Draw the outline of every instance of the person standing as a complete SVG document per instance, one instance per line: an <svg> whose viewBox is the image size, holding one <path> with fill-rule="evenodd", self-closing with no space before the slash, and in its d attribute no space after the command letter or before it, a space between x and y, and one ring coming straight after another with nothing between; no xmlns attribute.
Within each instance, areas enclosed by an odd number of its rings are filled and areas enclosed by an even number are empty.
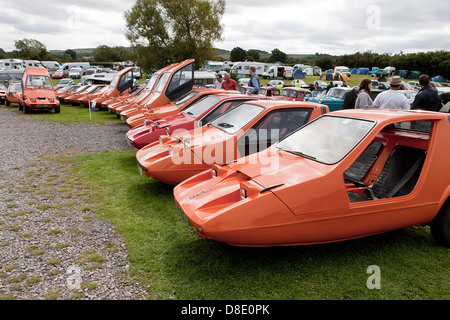
<svg viewBox="0 0 450 320"><path fill-rule="evenodd" d="M222 84L222 89L227 90L238 90L238 86L237 82L233 79L231 79L231 77L229 73L227 71L224 76L224 80Z"/></svg>
<svg viewBox="0 0 450 320"><path fill-rule="evenodd" d="M442 106L439 96L438 91L430 86L430 79L428 75L424 74L419 77L419 84L421 88L417 94L412 104L411 109L418 109L432 111L439 111Z"/></svg>
<svg viewBox="0 0 450 320"><path fill-rule="evenodd" d="M215 88L218 89L222 89L223 78L221 74L217 74L216 77Z"/></svg>
<svg viewBox="0 0 450 320"><path fill-rule="evenodd" d="M261 85L258 75L256 73L256 67L252 65L249 69L250 75L250 80L248 84L248 85L250 88L248 94L258 94L260 89Z"/></svg>
<svg viewBox="0 0 450 320"><path fill-rule="evenodd" d="M355 104L355 108L373 108L373 102L371 96L372 83L371 79L367 78L364 78L360 83L358 90L358 95Z"/></svg>
<svg viewBox="0 0 450 320"><path fill-rule="evenodd" d="M374 108L387 109L393 109L400 110L405 109L407 110L411 108L410 102L403 93L399 91L402 83L403 83L400 76L394 76L389 80L390 89L379 94L375 99L373 103Z"/></svg>

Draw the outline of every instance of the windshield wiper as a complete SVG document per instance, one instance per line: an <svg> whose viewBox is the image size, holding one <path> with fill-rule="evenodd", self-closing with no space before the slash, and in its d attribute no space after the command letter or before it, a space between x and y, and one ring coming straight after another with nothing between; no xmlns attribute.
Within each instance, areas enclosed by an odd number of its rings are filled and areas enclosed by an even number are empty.
<svg viewBox="0 0 450 320"><path fill-rule="evenodd" d="M292 150L280 149L282 150L299 156L313 160L316 160L316 157L309 155L308 155L304 153L299 151Z"/></svg>

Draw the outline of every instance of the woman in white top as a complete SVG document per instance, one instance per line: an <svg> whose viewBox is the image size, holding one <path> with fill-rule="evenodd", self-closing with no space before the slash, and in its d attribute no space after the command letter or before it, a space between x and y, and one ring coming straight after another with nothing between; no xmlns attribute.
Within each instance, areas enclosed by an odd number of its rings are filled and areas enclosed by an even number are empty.
<svg viewBox="0 0 450 320"><path fill-rule="evenodd" d="M373 102L371 98L372 81L368 78L364 78L361 82L359 86L358 92L358 96L355 103L355 108L373 108Z"/></svg>

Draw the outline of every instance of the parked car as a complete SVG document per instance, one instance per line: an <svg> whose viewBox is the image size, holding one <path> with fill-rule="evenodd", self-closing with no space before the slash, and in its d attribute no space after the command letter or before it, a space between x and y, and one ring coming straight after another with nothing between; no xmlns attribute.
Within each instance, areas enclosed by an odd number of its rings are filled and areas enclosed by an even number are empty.
<svg viewBox="0 0 450 320"><path fill-rule="evenodd" d="M130 128L133 128L140 125L144 123L145 119L152 120L156 120L170 116L178 113L182 111L191 104L207 96L214 94L220 93L224 93L224 90L218 89L213 89L205 88L201 89L195 88L181 97L170 103L162 106L158 106L151 109L143 108L134 115L127 118L126 121ZM231 91L228 93L232 93Z"/></svg>
<svg viewBox="0 0 450 320"><path fill-rule="evenodd" d="M280 80L269 80L271 81L267 82L267 86L277 87L281 89L281 88L285 86L287 84L284 81Z"/></svg>
<svg viewBox="0 0 450 320"><path fill-rule="evenodd" d="M328 83L324 81L320 80L315 80L310 83L309 89L312 91L317 89L322 90L326 90L328 85Z"/></svg>
<svg viewBox="0 0 450 320"><path fill-rule="evenodd" d="M83 69L79 67L73 67L75 68L71 68L69 72L69 77L73 79L76 78L76 79L80 79L82 75Z"/></svg>
<svg viewBox="0 0 450 320"><path fill-rule="evenodd" d="M239 105L200 128L175 134L171 136L160 136L160 142L155 142L139 150L136 154L139 169L141 173L167 184L177 184L190 177L208 168L215 163L225 163L265 149L273 143L313 119L328 111L326 106L311 103L273 100L258 100L244 103Z"/></svg>
<svg viewBox="0 0 450 320"><path fill-rule="evenodd" d="M261 87L258 94L268 98L272 98L280 96L281 92L281 90L280 89L276 87L264 86L265 87Z"/></svg>
<svg viewBox="0 0 450 320"><path fill-rule="evenodd" d="M194 77L194 69L195 59L189 59L182 62L171 65L161 71L157 78L157 81L147 98L141 103L141 107L148 110L165 105L177 99L193 89ZM136 114L128 110L125 110L120 113L121 118L124 120L131 116Z"/></svg>
<svg viewBox="0 0 450 320"><path fill-rule="evenodd" d="M68 77L68 72L61 69L59 69L53 73L52 76L53 79L62 79Z"/></svg>
<svg viewBox="0 0 450 320"><path fill-rule="evenodd" d="M22 79L22 93L19 97L19 110L24 112L26 114L30 112L30 110L36 109L40 110L45 109L53 109L56 113L60 113L60 105L56 97L53 85L47 70L44 68L30 67L26 67Z"/></svg>
<svg viewBox="0 0 450 320"><path fill-rule="evenodd" d="M193 102L186 103L183 111L170 116L155 120L145 120L144 124L129 130L126 135L128 144L135 148L140 149L158 140L161 135L167 135L181 130L188 131L202 126L235 107L244 102L258 99L258 96L253 96L238 94L227 92L204 95Z"/></svg>
<svg viewBox="0 0 450 320"><path fill-rule="evenodd" d="M63 78L65 79L61 79L57 84L57 86L66 86L75 85L75 81L71 78Z"/></svg>
<svg viewBox="0 0 450 320"><path fill-rule="evenodd" d="M281 90L281 95L277 98L280 99L295 101L303 101L308 94L311 94L311 91L309 89L298 87L286 87Z"/></svg>
<svg viewBox="0 0 450 320"><path fill-rule="evenodd" d="M304 88L309 88L309 87L306 83L305 81L298 79L291 81L291 86L299 87Z"/></svg>
<svg viewBox="0 0 450 320"><path fill-rule="evenodd" d="M239 246L266 246L305 245L349 240L413 226L431 225L431 234L438 243L450 247L450 170L444 170L448 161L450 123L446 114L424 111L406 111L370 109L358 109L337 111L323 116L297 130L272 147L269 152L253 155L236 162L221 166L216 164L210 169L188 179L174 188L174 195L179 213L190 226L195 228L200 237ZM263 164L272 162L279 164L270 168Z"/></svg>
<svg viewBox="0 0 450 320"><path fill-rule="evenodd" d="M0 104L6 104L7 102L6 95L7 97L7 88L2 84L0 84Z"/></svg>
<svg viewBox="0 0 450 320"><path fill-rule="evenodd" d="M8 107L11 103L18 103L19 101L20 95L22 91L22 84L20 83L10 83L7 90L5 99L5 103Z"/></svg>
<svg viewBox="0 0 450 320"><path fill-rule="evenodd" d="M330 89L329 89L326 95L325 96L311 97L307 97L305 101L309 101L324 104L328 106L331 112L332 111L341 110L343 105L344 99L344 94L352 89L351 87L334 87Z"/></svg>

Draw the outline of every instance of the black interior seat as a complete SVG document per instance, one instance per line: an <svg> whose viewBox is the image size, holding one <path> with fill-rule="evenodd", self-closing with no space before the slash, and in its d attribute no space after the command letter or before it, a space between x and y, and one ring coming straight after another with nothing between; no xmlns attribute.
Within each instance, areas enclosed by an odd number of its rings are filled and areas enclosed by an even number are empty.
<svg viewBox="0 0 450 320"><path fill-rule="evenodd" d="M358 158L344 173L344 180L355 183L356 182L361 182L367 174L370 169L377 159L383 146L383 143L378 141L373 141L364 151Z"/></svg>
<svg viewBox="0 0 450 320"><path fill-rule="evenodd" d="M420 175L422 166L425 159L426 151L410 147L402 146L396 146L392 151L382 171L372 186L368 188L362 197L349 191L349 197L351 202L356 202L366 200L388 198L409 194L414 188Z"/></svg>

